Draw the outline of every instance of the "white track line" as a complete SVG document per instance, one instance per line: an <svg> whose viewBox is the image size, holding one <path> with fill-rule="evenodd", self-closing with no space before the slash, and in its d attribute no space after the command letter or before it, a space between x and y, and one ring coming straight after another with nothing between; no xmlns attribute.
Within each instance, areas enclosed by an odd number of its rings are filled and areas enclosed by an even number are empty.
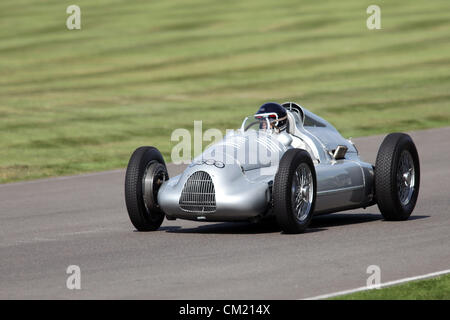
<svg viewBox="0 0 450 320"><path fill-rule="evenodd" d="M446 274L450 273L450 269L446 270L413 277L406 278L392 281L380 284L379 288L387 287L407 282L435 277ZM368 287L367 286L341 291L333 293L321 295L300 300L316 300L325 299L338 296L364 291L368 290L375 289L375 286Z"/></svg>

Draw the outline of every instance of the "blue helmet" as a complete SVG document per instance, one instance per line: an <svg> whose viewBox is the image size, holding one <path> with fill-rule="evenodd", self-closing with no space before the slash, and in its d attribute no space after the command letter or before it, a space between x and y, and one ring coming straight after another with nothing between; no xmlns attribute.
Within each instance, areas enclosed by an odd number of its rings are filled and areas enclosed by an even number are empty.
<svg viewBox="0 0 450 320"><path fill-rule="evenodd" d="M269 119L271 125L279 131L285 130L287 126L287 114L286 109L279 104L273 102L269 102L262 105L254 116L258 118L258 115L264 116L264 117Z"/></svg>

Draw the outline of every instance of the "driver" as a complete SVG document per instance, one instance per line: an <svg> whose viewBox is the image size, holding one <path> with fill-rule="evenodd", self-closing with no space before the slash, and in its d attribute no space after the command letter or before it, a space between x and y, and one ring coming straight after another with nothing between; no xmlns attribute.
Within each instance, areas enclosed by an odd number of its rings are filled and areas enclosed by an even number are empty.
<svg viewBox="0 0 450 320"><path fill-rule="evenodd" d="M287 129L287 113L284 107L283 107L277 103L270 102L262 105L259 109L255 115L255 118L260 120L260 129L267 129L268 122L271 130L272 129L279 133Z"/></svg>

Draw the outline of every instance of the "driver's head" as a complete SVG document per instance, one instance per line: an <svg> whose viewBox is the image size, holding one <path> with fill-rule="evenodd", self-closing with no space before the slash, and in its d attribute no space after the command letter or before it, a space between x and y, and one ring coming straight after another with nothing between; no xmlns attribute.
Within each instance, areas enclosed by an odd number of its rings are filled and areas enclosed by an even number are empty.
<svg viewBox="0 0 450 320"><path fill-rule="evenodd" d="M260 129L267 129L268 122L271 129L276 129L280 132L286 129L287 125L287 113L284 107L283 107L277 103L271 102L262 105L254 116L260 119ZM259 118L258 115L262 115Z"/></svg>

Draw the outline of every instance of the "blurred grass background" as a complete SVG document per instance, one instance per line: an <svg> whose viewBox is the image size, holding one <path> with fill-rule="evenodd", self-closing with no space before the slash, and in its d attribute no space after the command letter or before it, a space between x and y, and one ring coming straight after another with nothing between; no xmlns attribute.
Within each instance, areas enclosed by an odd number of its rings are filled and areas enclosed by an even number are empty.
<svg viewBox="0 0 450 320"><path fill-rule="evenodd" d="M30 0L1 0L0 9L0 182L5 182L125 167L132 150L141 145L156 145L169 161L170 150L175 143L170 141L171 130L182 127L192 130L194 120L203 120L203 128L238 128L244 116L252 113L265 101L296 101L328 120L346 137L412 130L450 125L450 0L387 1L335 0L310 1L288 0L169 1L105 0L94 1ZM69 31L66 27L66 7L72 4L80 5L82 30ZM366 9L371 3L381 6L382 30L368 30Z"/></svg>

